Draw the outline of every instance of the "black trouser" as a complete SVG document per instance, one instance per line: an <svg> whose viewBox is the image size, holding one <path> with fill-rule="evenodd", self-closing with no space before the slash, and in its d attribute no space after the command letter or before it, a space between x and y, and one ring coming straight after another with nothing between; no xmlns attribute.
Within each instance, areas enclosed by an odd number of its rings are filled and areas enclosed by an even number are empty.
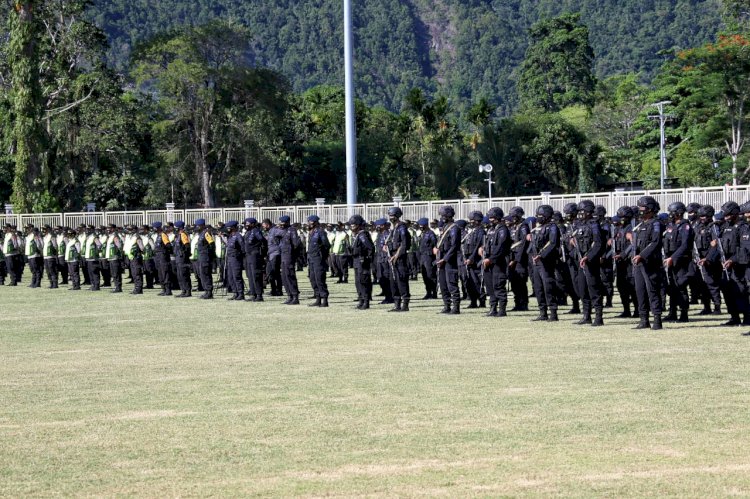
<svg viewBox="0 0 750 499"><path fill-rule="evenodd" d="M58 271L61 277L61 284L64 285L68 284L68 279L69 269L68 265L65 261L64 256L57 256Z"/></svg>
<svg viewBox="0 0 750 499"><path fill-rule="evenodd" d="M420 269L419 259L416 252L407 252L408 257L408 261L409 267L410 277L416 279L418 273Z"/></svg>
<svg viewBox="0 0 750 499"><path fill-rule="evenodd" d="M461 298L461 292L459 286L459 267L451 265L446 262L443 268L438 268L438 280L441 292L441 296L445 305L447 306L451 304L454 306L460 304Z"/></svg>
<svg viewBox="0 0 750 499"><path fill-rule="evenodd" d="M336 275L339 277L339 281L348 281L348 256L344 254L340 255L332 255L332 261ZM308 265L312 266L312 264L308 256Z"/></svg>
<svg viewBox="0 0 750 499"><path fill-rule="evenodd" d="M262 298L264 289L263 284L263 260L260 254L254 253L246 254L245 261L245 269L248 279L249 295Z"/></svg>
<svg viewBox="0 0 750 499"><path fill-rule="evenodd" d="M358 296L358 300L362 302L363 301L369 302L371 300L373 287L371 270L369 263L364 265L355 261L354 264L355 284Z"/></svg>
<svg viewBox="0 0 750 499"><path fill-rule="evenodd" d="M396 302L400 302L403 299L407 300L410 299L409 278L408 264L406 255L402 255L392 266L395 274L391 277L391 282L393 297Z"/></svg>
<svg viewBox="0 0 750 499"><path fill-rule="evenodd" d="M482 287L481 282L481 269L475 264L470 266L466 266L466 286L467 294L473 305L479 300L483 302L486 298L485 291Z"/></svg>
<svg viewBox="0 0 750 499"><path fill-rule="evenodd" d="M556 311L558 307L557 298L558 295L555 277L555 261L553 257L546 259L541 259L534 264L533 275L534 284L533 285L539 308L541 313L546 313L547 310ZM524 289L526 289L524 280Z"/></svg>
<svg viewBox="0 0 750 499"><path fill-rule="evenodd" d="M28 259L29 267L31 275L31 287L35 288L41 286L41 280L44 268L44 263L42 257L34 256L36 257L29 257Z"/></svg>
<svg viewBox="0 0 750 499"><path fill-rule="evenodd" d="M631 312L631 302L633 305L633 311L637 313L638 308L633 276L633 270L632 263L626 259L620 259L616 264L616 284L619 295L622 302L624 312Z"/></svg>
<svg viewBox="0 0 750 499"><path fill-rule="evenodd" d="M123 271L122 262L118 259L108 261L109 271L111 278L111 283L113 287L113 291L122 291L122 275Z"/></svg>
<svg viewBox="0 0 750 499"><path fill-rule="evenodd" d="M724 273L722 274L721 289L724 295L724 300L729 314L735 319L739 318L740 314L747 313L748 304L744 279L746 269L745 265L735 264L728 270L729 278Z"/></svg>
<svg viewBox="0 0 750 499"><path fill-rule="evenodd" d="M603 307L603 296L606 291L601 278L601 269L598 262L588 261L586 265L579 271L578 275L580 296L584 314L590 314L593 309L600 311Z"/></svg>
<svg viewBox="0 0 750 499"><path fill-rule="evenodd" d="M634 281L638 304L639 316L642 318L648 318L649 310L655 316L661 316L662 312L662 301L661 297L662 279L664 274L663 269L658 263L649 266L642 263L633 266Z"/></svg>
<svg viewBox="0 0 750 499"><path fill-rule="evenodd" d="M580 295L577 283L578 274L577 269L580 269L575 263L568 253L565 263L558 259L557 267L561 277L562 286L566 295L570 297L574 307L578 306L580 299Z"/></svg>
<svg viewBox="0 0 750 499"><path fill-rule="evenodd" d="M679 310L684 313L688 312L690 300L688 287L691 276L689 272L689 261L682 261L667 270L669 274L669 281L667 285L667 293L670 298L670 314Z"/></svg>
<svg viewBox="0 0 750 499"><path fill-rule="evenodd" d="M177 277L179 286L181 290L182 295L186 295L192 292L192 288L191 277L191 265L189 260L181 260L177 259L176 263Z"/></svg>
<svg viewBox="0 0 750 499"><path fill-rule="evenodd" d="M24 255L18 254L13 257L13 262L16 274L17 282L21 283L25 267Z"/></svg>
<svg viewBox="0 0 750 499"><path fill-rule="evenodd" d="M98 258L97 260L86 260L86 270L89 277L89 281L91 284L91 289L99 291L100 287L100 266Z"/></svg>
<svg viewBox="0 0 750 499"><path fill-rule="evenodd" d="M427 296L437 298L437 279L435 261L434 257L423 255L420 259L420 266L422 278L424 283Z"/></svg>
<svg viewBox="0 0 750 499"><path fill-rule="evenodd" d="M74 290L80 289L80 270L79 272L80 265L78 261L68 262L67 265L68 269L69 279L72 285L72 289L76 289Z"/></svg>
<svg viewBox="0 0 750 499"><path fill-rule="evenodd" d="M143 294L143 262L140 257L130 261L130 270L134 285L134 294Z"/></svg>
<svg viewBox="0 0 750 499"><path fill-rule="evenodd" d="M200 291L205 291L201 278L201 274L200 265L199 261L191 261L192 271L196 277L197 285L197 291L202 292Z"/></svg>
<svg viewBox="0 0 750 499"><path fill-rule="evenodd" d="M212 295L214 287L213 284L213 277L212 270L213 268L212 261L208 260L200 259L198 261L199 275L200 279L203 289L207 294Z"/></svg>
<svg viewBox="0 0 750 499"><path fill-rule="evenodd" d="M528 309L529 299L528 283L529 272L527 267L517 263L513 268L509 270L509 275L511 290L513 294L514 298L515 307L523 309Z"/></svg>
<svg viewBox="0 0 750 499"><path fill-rule="evenodd" d="M58 270L57 257L53 257L44 259L44 265L47 276L50 283L50 288L58 288Z"/></svg>
<svg viewBox="0 0 750 499"><path fill-rule="evenodd" d="M103 282L101 285L105 287L111 286L111 277L109 261L106 259L100 259L100 267L101 277Z"/></svg>
<svg viewBox="0 0 750 499"><path fill-rule="evenodd" d="M393 286L391 283L391 276L390 266L387 260L381 260L378 264L378 282L383 292L384 300L389 302L393 301Z"/></svg>
<svg viewBox="0 0 750 499"><path fill-rule="evenodd" d="M171 265L167 256L163 255L157 255L155 259L158 274L158 278L162 289L167 295L171 294L172 288L172 284Z"/></svg>
<svg viewBox="0 0 750 499"><path fill-rule="evenodd" d="M18 281L18 276L17 272L16 259L15 255L5 256L5 262L10 281L9 286L16 286Z"/></svg>
<svg viewBox="0 0 750 499"><path fill-rule="evenodd" d="M710 304L713 303L714 309L719 311L721 304L721 290L722 270L719 264L712 264L708 263L703 269L702 273L699 268L699 279L701 280L703 297L702 299L704 306L706 309L710 308Z"/></svg>
<svg viewBox="0 0 750 499"><path fill-rule="evenodd" d="M172 290L177 290L175 289L180 288L179 283L178 272L178 268L177 264L176 257L170 257L169 265L170 269L171 287Z"/></svg>
<svg viewBox="0 0 750 499"><path fill-rule="evenodd" d="M146 285L146 289L153 289L157 277L156 272L156 267L155 262L153 258L150 258L143 261L143 274L145 278Z"/></svg>
<svg viewBox="0 0 750 499"><path fill-rule="evenodd" d="M308 256L309 277L314 293L315 298L328 298L329 294L326 282L326 274L328 270L326 262L318 257L318 258Z"/></svg>
<svg viewBox="0 0 750 499"><path fill-rule="evenodd" d="M227 290L233 292L236 297L244 297L245 291L245 285L243 277L243 261L241 257L231 257L232 256L226 258L226 272L227 282L224 284L227 286Z"/></svg>
<svg viewBox="0 0 750 499"><path fill-rule="evenodd" d="M614 293L615 275L614 277L613 260L610 258L606 258L600 264L600 276L602 284L602 293L610 302Z"/></svg>
<svg viewBox="0 0 750 499"><path fill-rule="evenodd" d="M271 285L271 292L272 296L278 296L282 294L281 262L281 257L277 254L269 257L266 263L266 274L268 283Z"/></svg>
<svg viewBox="0 0 750 499"><path fill-rule="evenodd" d="M226 274L225 270L226 268L226 258L216 258L212 265L212 272L216 269L220 279L223 281Z"/></svg>
<svg viewBox="0 0 750 499"><path fill-rule="evenodd" d="M7 276L7 270L6 263L4 258L0 259L0 285L4 285L5 284L5 280Z"/></svg>
<svg viewBox="0 0 750 499"><path fill-rule="evenodd" d="M506 311L508 299L507 285L508 281L508 269L504 261L499 264L493 264L484 271L484 281L486 293L489 298L490 307L493 308L497 307L498 311Z"/></svg>
<svg viewBox="0 0 750 499"><path fill-rule="evenodd" d="M295 268L295 262L290 257L286 259L282 257L280 266L281 278L284 289L289 297L299 297L299 291Z"/></svg>

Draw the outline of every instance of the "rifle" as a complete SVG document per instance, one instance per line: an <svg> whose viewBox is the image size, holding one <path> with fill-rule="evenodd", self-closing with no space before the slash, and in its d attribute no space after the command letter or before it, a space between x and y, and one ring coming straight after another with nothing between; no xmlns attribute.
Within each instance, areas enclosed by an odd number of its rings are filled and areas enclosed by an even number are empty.
<svg viewBox="0 0 750 499"><path fill-rule="evenodd" d="M666 281L668 286L671 285L670 279L669 268L664 263L664 267L666 275ZM667 259L665 250L663 246L662 247L662 258L663 264L666 259Z"/></svg>
<svg viewBox="0 0 750 499"><path fill-rule="evenodd" d="M696 241L694 239L693 248L693 252L694 260L697 267L698 265L699 271L700 269L701 276L705 283L706 279L705 270L703 266L699 264L700 260L700 254L698 250Z"/></svg>
<svg viewBox="0 0 750 499"><path fill-rule="evenodd" d="M727 280L730 279L728 270L725 266L727 260L725 254L723 246L718 230L718 227L715 223L712 227L712 235L714 236L717 243L717 247L719 251L722 265L723 272Z"/></svg>

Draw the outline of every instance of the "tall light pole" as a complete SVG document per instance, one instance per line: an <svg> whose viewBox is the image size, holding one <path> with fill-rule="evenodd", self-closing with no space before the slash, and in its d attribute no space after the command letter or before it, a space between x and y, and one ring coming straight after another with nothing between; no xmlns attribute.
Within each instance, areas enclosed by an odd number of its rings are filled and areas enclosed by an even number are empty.
<svg viewBox="0 0 750 499"><path fill-rule="evenodd" d="M483 165L479 164L479 173L487 173L488 177L484 180L488 183L488 197L491 202L492 196L492 186L495 182L492 181L492 176L491 172L493 171L493 166L490 164Z"/></svg>
<svg viewBox="0 0 750 499"><path fill-rule="evenodd" d="M661 167L660 176L660 188L664 191L665 185L665 180L667 176L667 161L666 148L665 128L666 122L673 118L673 116L664 114L664 106L671 104L671 101L664 101L657 103L651 105L658 108L659 115L652 115L648 118L654 119L658 119L660 124L660 163Z"/></svg>
<svg viewBox="0 0 750 499"><path fill-rule="evenodd" d="M346 161L347 183L347 203L350 212L357 201L357 182L356 159L357 154L356 133L356 123L354 99L353 47L354 42L353 35L353 21L351 5L351 0L344 0L344 36L345 78L345 101L346 123Z"/></svg>

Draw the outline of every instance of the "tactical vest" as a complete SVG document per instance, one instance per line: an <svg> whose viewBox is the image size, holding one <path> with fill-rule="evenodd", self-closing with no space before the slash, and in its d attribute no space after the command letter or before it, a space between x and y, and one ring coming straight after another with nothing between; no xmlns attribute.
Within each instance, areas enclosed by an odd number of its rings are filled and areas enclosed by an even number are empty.
<svg viewBox="0 0 750 499"><path fill-rule="evenodd" d="M65 246L65 261L68 263L74 263L78 261L79 255L75 242L75 240L70 240Z"/></svg>
<svg viewBox="0 0 750 499"><path fill-rule="evenodd" d="M84 258L87 260L93 260L98 259L98 250L95 244L95 240L96 236L92 234L87 237L85 241L84 252Z"/></svg>
<svg viewBox="0 0 750 499"><path fill-rule="evenodd" d="M46 234L43 240L43 244L44 248L43 251L43 255L45 259L51 259L57 257L57 250L53 243L54 237L50 234Z"/></svg>

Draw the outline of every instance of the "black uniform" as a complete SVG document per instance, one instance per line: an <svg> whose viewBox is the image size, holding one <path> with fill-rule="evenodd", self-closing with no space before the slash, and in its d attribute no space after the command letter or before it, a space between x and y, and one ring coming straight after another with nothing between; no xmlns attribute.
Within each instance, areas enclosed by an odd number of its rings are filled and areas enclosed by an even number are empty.
<svg viewBox="0 0 750 499"><path fill-rule="evenodd" d="M171 259L173 252L173 246L167 234L163 232L157 232L154 247L154 259L159 281L162 289L161 296L172 296L172 282L173 278L172 274Z"/></svg>
<svg viewBox="0 0 750 499"><path fill-rule="evenodd" d="M687 321L687 315L690 301L688 290L688 285L691 278L691 258L694 239L694 232L689 222L683 219L675 223L671 223L666 230L663 243L665 256L672 259L672 266L666 269L669 278L666 292L670 295L670 319L676 319L676 312L678 308L681 313L681 320Z"/></svg>
<svg viewBox="0 0 750 499"><path fill-rule="evenodd" d="M190 239L184 230L180 230L176 235L173 245L177 277L181 293L180 297L184 297L191 296L192 287L191 280L191 265L190 258L191 250Z"/></svg>
<svg viewBox="0 0 750 499"><path fill-rule="evenodd" d="M302 244L296 229L292 226L282 229L281 236L279 241L280 259L280 267L282 283L288 296L287 302L298 302L299 296L299 289L295 269L296 262Z"/></svg>
<svg viewBox="0 0 750 499"><path fill-rule="evenodd" d="M268 242L258 227L254 227L246 231L244 236L245 256L245 270L249 284L249 295L253 296L256 302L262 300L263 294L263 274L265 266L265 260L268 249Z"/></svg>
<svg viewBox="0 0 750 499"><path fill-rule="evenodd" d="M437 279L435 262L436 258L433 250L437 245L437 238L432 230L426 229L422 234L420 239L418 253L419 265L426 292L425 298L437 298Z"/></svg>
<svg viewBox="0 0 750 499"><path fill-rule="evenodd" d="M410 299L408 259L408 250L411 244L411 237L407 227L403 222L398 222L395 227L391 230L386 241L389 257L397 257L395 261L391 266L392 270L391 282L394 301L398 307L404 299L407 303Z"/></svg>
<svg viewBox="0 0 750 499"><path fill-rule="evenodd" d="M487 232L484 241L484 258L490 261L490 265L484 268L482 278L484 282L491 309L490 315L505 316L508 299L507 289L508 271L508 261L511 251L511 239L510 232L504 223L500 223L491 227Z"/></svg>
<svg viewBox="0 0 750 499"><path fill-rule="evenodd" d="M199 234L197 245L199 275L202 286L205 292L205 296L209 298L213 296L213 277L212 273L214 266L214 262L216 258L215 243L214 238L208 229L203 229Z"/></svg>
<svg viewBox="0 0 750 499"><path fill-rule="evenodd" d="M483 227L479 226L472 229L466 237L461 247L464 259L470 261L466 266L466 285L468 297L471 301L470 308L476 308L478 300L481 307L485 306L486 295L481 282L481 272L482 258L479 253L484 243L485 235L485 231Z"/></svg>
<svg viewBox="0 0 750 499"><path fill-rule="evenodd" d="M448 308L452 306L454 310L458 310L461 299L461 294L458 281L459 277L459 269L461 238L461 230L454 222L445 227L438 242L438 259L444 261L442 267L438 269L438 278L442 296L444 307Z"/></svg>
<svg viewBox="0 0 750 499"><path fill-rule="evenodd" d="M331 245L325 230L318 226L308 232L308 240L307 261L309 268L309 276L314 295L317 300L327 299L329 295L326 279L326 275L328 270L328 259L330 255Z"/></svg>
<svg viewBox="0 0 750 499"><path fill-rule="evenodd" d="M550 221L532 230L532 240L530 246L530 256L539 258L534 264L533 278L534 282L534 289L540 311L540 318L547 317L547 310L552 311L556 317L558 305L557 301L558 293L555 277L555 270L556 262L559 256L559 231L557 226L554 222Z"/></svg>
<svg viewBox="0 0 750 499"><path fill-rule="evenodd" d="M352 247L351 246L355 276L355 283L360 304L359 308L368 309L372 294L372 275L371 270L373 259L375 252L375 246L370 235L367 231L362 230L354 236Z"/></svg>
<svg viewBox="0 0 750 499"><path fill-rule="evenodd" d="M578 274L579 283L578 287L580 294L584 319L590 319L592 309L596 311L597 318L601 318L605 290L602 280L601 261L606 249L606 240L600 225L596 220L589 220L579 224L575 232L576 254L581 270ZM581 267L580 262L586 257L586 261Z"/></svg>
<svg viewBox="0 0 750 499"><path fill-rule="evenodd" d="M634 279L640 317L642 321L647 321L650 312L656 317L661 317L662 311L661 289L664 274L662 260L662 223L658 220L654 218L642 222L633 229L634 256L640 256L642 259L641 263L633 265Z"/></svg>
<svg viewBox="0 0 750 499"><path fill-rule="evenodd" d="M747 234L747 224L741 223L727 223L723 224L720 238L723 248L725 259L734 262L727 272L723 273L721 287L727 309L734 322L739 321L740 314L747 314L748 305L746 293L745 274L747 266L747 257L743 255L740 247L743 234ZM720 260L720 254L715 257Z"/></svg>
<svg viewBox="0 0 750 499"><path fill-rule="evenodd" d="M633 305L632 309L636 314L638 309L634 281L632 259L633 255L632 234L632 226L629 222L626 226L615 227L614 233L613 244L614 253L617 257L615 262L616 285L622 303L623 309L622 317L631 317L631 304Z"/></svg>
<svg viewBox="0 0 750 499"><path fill-rule="evenodd" d="M700 260L705 260L705 265L696 268L697 276L699 280L698 284L701 296L701 300L704 306L704 314L711 312L711 305L713 305L713 313L719 314L721 310L721 288L722 270L717 249L711 246L711 242L713 238L712 234L714 223L710 221L707 225L699 220L694 227L695 237L695 248L697 251L697 258Z"/></svg>
<svg viewBox="0 0 750 499"><path fill-rule="evenodd" d="M383 304L393 303L393 286L391 282L391 266L389 262L389 252L383 249L390 236L390 230L384 230L379 232L375 243L376 249L376 257L377 277L378 283L381 287L384 297Z"/></svg>
<svg viewBox="0 0 750 499"><path fill-rule="evenodd" d="M242 235L236 231L227 238L225 260L227 281L227 289L232 291L233 295L232 299L240 300L244 299L245 289L244 280L242 275L245 261L245 246Z"/></svg>
<svg viewBox="0 0 750 499"><path fill-rule="evenodd" d="M528 254L529 242L527 238L530 232L530 228L524 221L509 229L512 243L510 261L515 263L510 266L509 275L511 290L514 297L514 311L524 311L528 310L528 303L529 293L528 289L529 267L529 258Z"/></svg>

